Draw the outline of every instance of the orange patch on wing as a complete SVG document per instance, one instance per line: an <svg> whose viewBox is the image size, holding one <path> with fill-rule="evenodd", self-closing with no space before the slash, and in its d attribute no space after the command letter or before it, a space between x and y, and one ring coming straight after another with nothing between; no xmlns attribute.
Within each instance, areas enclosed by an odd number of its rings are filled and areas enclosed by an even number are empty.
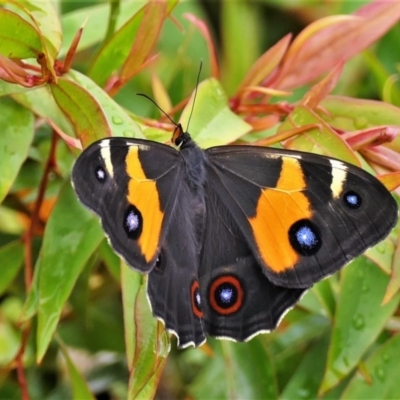
<svg viewBox="0 0 400 400"><path fill-rule="evenodd" d="M137 146L131 146L126 158L126 170L130 180L128 184L128 191L127 200L139 210L142 216L143 226L141 234L138 240L138 244L147 262L149 262L156 256L157 248L159 243L163 218L164 214L161 210L159 197L155 181L147 178L140 162L138 153L139 149Z"/></svg>
<svg viewBox="0 0 400 400"><path fill-rule="evenodd" d="M283 157L282 167L279 180L276 187L263 189L257 205L256 216L249 219L258 249L265 264L272 270L277 273L285 272L285 270L294 268L299 259L299 256L292 247L289 241L289 228L298 220L311 217L310 203L303 191L307 188L299 161L295 158Z"/></svg>

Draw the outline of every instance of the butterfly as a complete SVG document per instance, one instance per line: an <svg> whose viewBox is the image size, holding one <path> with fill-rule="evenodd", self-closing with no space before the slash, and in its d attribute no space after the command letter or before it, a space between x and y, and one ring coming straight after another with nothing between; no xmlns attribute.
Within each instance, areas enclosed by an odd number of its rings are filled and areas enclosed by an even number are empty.
<svg viewBox="0 0 400 400"><path fill-rule="evenodd" d="M100 216L103 228L114 250L133 268L148 275L147 291L153 314L164 323L167 330L177 336L179 348L205 343L206 335L245 342L255 335L275 329L283 316L313 284L337 271L351 260L387 236L398 220L398 207L393 197L380 181L360 168L332 158L302 152L244 145L220 146L202 150L177 123L172 140L177 149L154 141L114 137L97 141L84 150L73 167L72 182L79 201Z"/></svg>

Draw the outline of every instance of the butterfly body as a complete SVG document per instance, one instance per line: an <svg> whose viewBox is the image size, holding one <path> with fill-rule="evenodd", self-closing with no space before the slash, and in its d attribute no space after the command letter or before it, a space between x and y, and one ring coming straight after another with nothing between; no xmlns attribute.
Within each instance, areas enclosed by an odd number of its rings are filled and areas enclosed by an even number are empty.
<svg viewBox="0 0 400 400"><path fill-rule="evenodd" d="M79 199L101 217L103 227L113 247L133 268L148 274L148 293L153 312L178 338L179 346L198 345L205 341L206 334L241 341L275 328L285 312L295 304L306 289L319 280L331 274L386 236L397 221L397 206L392 196L377 179L360 169L337 160L306 153L250 146L224 146L201 150L178 125L172 140L181 150L150 141L120 138L105 139L95 143L85 150L74 166L72 180Z"/></svg>

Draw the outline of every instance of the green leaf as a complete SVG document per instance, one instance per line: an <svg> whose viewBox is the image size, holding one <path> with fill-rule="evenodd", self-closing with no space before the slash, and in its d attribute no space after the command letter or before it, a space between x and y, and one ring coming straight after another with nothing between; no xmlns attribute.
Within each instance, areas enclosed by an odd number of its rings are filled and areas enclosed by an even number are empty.
<svg viewBox="0 0 400 400"><path fill-rule="evenodd" d="M103 40L107 31L107 26L110 10L110 4L102 3L80 8L63 15L62 21L63 45L60 51L60 56L65 56L68 50L68 46L71 44L76 33L83 25L84 33L78 45L78 52L90 47ZM120 10L116 26L120 27L147 2L144 0L129 1L119 2Z"/></svg>
<svg viewBox="0 0 400 400"><path fill-rule="evenodd" d="M59 338L58 342L60 346L60 349L65 359L69 374L72 387L73 400L94 400L95 396L91 392L86 382L82 376L69 356L68 351L64 344L63 344Z"/></svg>
<svg viewBox="0 0 400 400"><path fill-rule="evenodd" d="M11 100L4 98L0 98L0 106L1 110L0 117L0 125L2 130L0 137L0 169L1 173L0 186L0 204L10 189L23 163L27 157L29 148L33 139L34 127L34 119L32 113Z"/></svg>
<svg viewBox="0 0 400 400"><path fill-rule="evenodd" d="M60 22L56 11L51 0L43 0L39 1L33 0L24 0L14 4L26 11L34 23L41 37L42 45L42 50L46 57L46 65L50 72L51 71L53 76L55 76L54 67L54 63L61 46L62 35Z"/></svg>
<svg viewBox="0 0 400 400"><path fill-rule="evenodd" d="M393 399L399 398L400 394L400 386L399 388L400 376L399 362L400 356L400 335L398 334L382 344L365 362L363 368L371 379L371 382L366 381L365 377L359 373L355 375L348 385L341 398L344 399Z"/></svg>
<svg viewBox="0 0 400 400"><path fill-rule="evenodd" d="M167 2L162 1L153 1L147 3L144 12L139 28L135 36L134 42L126 59L121 69L120 77L122 81L127 81L137 73L149 56L158 38L164 21L167 15Z"/></svg>
<svg viewBox="0 0 400 400"><path fill-rule="evenodd" d="M281 400L290 399L312 399L317 398L320 383L323 376L329 342L329 336L324 336L317 343L313 343L311 348L305 355L303 359L288 383L285 387L280 397Z"/></svg>
<svg viewBox="0 0 400 400"><path fill-rule="evenodd" d="M335 299L331 288L330 279L324 279L313 286L301 299L299 305L304 308L313 312L314 313L322 315L332 319L334 314L335 306Z"/></svg>
<svg viewBox="0 0 400 400"><path fill-rule="evenodd" d="M359 161L347 143L340 138L333 130L330 126L325 123L314 111L305 106L297 106L289 115L284 123L280 125L278 132L282 132L286 130L311 124L319 124L321 129L316 128L302 133L293 139L290 139L287 143L288 148L302 151L315 153L337 158L355 165L359 165Z"/></svg>
<svg viewBox="0 0 400 400"><path fill-rule="evenodd" d="M127 58L132 46L133 38L135 38L144 15L145 5L127 21L122 28L118 30L111 39L107 41L98 54L89 71L89 75L95 82L101 86L104 86L113 72L119 69Z"/></svg>
<svg viewBox="0 0 400 400"><path fill-rule="evenodd" d="M257 9L249 2L241 2L227 1L221 3L221 23L223 48L221 67L224 86L230 94L234 93L240 83L259 56L261 52L261 39L265 32L266 27L262 25L261 19ZM245 29L238 29L239 26L246 27ZM241 54L240 58L237 54Z"/></svg>
<svg viewBox="0 0 400 400"><path fill-rule="evenodd" d="M233 142L253 128L231 111L228 105L228 99L220 83L216 80L212 78L200 83L197 90L196 100L193 94L182 114L180 121L184 129L188 129L192 137L201 147L206 148L213 146L222 145ZM194 109L190 121L190 127L188 124L194 99L195 100Z"/></svg>
<svg viewBox="0 0 400 400"><path fill-rule="evenodd" d="M78 84L64 78L59 78L57 84L50 85L54 98L61 109L74 126L76 134L85 147L94 141L111 135L111 131L107 120L98 102L88 91Z"/></svg>
<svg viewBox="0 0 400 400"><path fill-rule="evenodd" d="M9 286L12 282L16 276L23 263L24 249L23 245L21 241L15 241L7 244L7 245L0 247L0 260L2 260L0 267L1 271L0 288L0 296L9 288Z"/></svg>
<svg viewBox="0 0 400 400"><path fill-rule="evenodd" d="M105 92L88 77L76 71L71 71L65 76L68 76L83 88L92 96L93 96L101 107L102 111L107 119L109 127L111 128L113 136L119 136L141 138L145 138L139 127L122 107L118 104Z"/></svg>
<svg viewBox="0 0 400 400"><path fill-rule="evenodd" d="M234 343L227 341L223 341L219 342L212 340L214 355L204 365L203 369L197 376L190 388L190 393L194 398L207 399L211 398L250 399L272 399L277 398L277 390L275 382L274 369L270 359L260 339L256 338L246 343Z"/></svg>
<svg viewBox="0 0 400 400"><path fill-rule="evenodd" d="M223 356L225 361L227 376L228 397L233 398L254 399L264 397L264 398L273 399L277 397L277 389L275 385L274 373L274 369L270 359L260 339L261 338L257 338L245 343L222 342Z"/></svg>
<svg viewBox="0 0 400 400"><path fill-rule="evenodd" d="M41 52L41 42L39 34L32 25L18 15L6 9L0 9L0 53L6 57L19 59L34 58Z"/></svg>
<svg viewBox="0 0 400 400"><path fill-rule="evenodd" d="M331 389L347 376L356 366L362 357L384 328L386 322L393 313L398 304L400 296L396 296L387 304L382 307L381 303L384 297L389 278L367 258L362 256L355 260L342 271L341 292L336 309L335 324L332 334L327 365L321 388L322 393Z"/></svg>
<svg viewBox="0 0 400 400"><path fill-rule="evenodd" d="M320 113L321 117L334 128L346 131L356 131L383 125L398 125L400 118L400 108L383 102L363 99L357 99L341 96L330 96L320 103L323 109L328 110L328 113ZM400 135L387 145L390 147L395 145L400 146Z"/></svg>
<svg viewBox="0 0 400 400"><path fill-rule="evenodd" d="M119 282L121 274L120 269L121 271L120 264L120 259L116 253L112 249L109 244L107 240L103 240L101 244L98 249L99 255L102 260L115 280Z"/></svg>
<svg viewBox="0 0 400 400"><path fill-rule="evenodd" d="M63 188L46 226L42 247L35 270L35 279L37 283L32 289L37 291L36 296L38 300L37 355L37 361L41 360L49 344L58 322L63 307L80 273L90 257L99 245L104 236L97 218L86 210L78 202L68 181Z"/></svg>
<svg viewBox="0 0 400 400"><path fill-rule="evenodd" d="M63 113L55 101L49 86L44 86L31 90L27 90L24 88L23 92L14 94L12 97L19 103L40 117L44 118L48 118L54 122L60 129L70 136L74 137L74 132L70 122ZM2 86L0 84L0 91ZM12 85L16 87L18 85Z"/></svg>
<svg viewBox="0 0 400 400"><path fill-rule="evenodd" d="M133 363L136 345L136 322L134 316L135 304L143 277L138 272L134 271L120 260L121 268L121 281L122 297L124 317L124 324L125 340L127 363L130 369L133 367Z"/></svg>
<svg viewBox="0 0 400 400"><path fill-rule="evenodd" d="M128 299L124 303L124 314L129 318L129 308L134 300L133 327L132 322L126 321L129 324L127 334L131 334L134 330L134 336L129 338L135 342L128 346L128 357L134 348L133 360L128 360L128 363L131 367L128 392L128 400L153 398L156 391L158 382L166 361L167 355L170 349L169 341L164 330L159 322L152 315L148 301L146 279L135 272L131 271L131 274L139 275L133 278L136 282L133 291L124 295L124 299ZM125 286L125 292L131 290ZM140 277L140 285L138 286L137 281ZM128 274L130 271L124 271Z"/></svg>

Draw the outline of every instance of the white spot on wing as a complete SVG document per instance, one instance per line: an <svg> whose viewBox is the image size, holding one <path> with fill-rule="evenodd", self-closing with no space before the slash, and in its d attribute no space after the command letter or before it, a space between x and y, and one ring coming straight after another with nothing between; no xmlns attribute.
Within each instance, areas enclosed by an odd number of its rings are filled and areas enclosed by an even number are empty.
<svg viewBox="0 0 400 400"><path fill-rule="evenodd" d="M111 155L109 143L109 140L105 140L99 143L101 148L100 152L102 157L103 158L106 169L109 175L113 178L113 167L111 159Z"/></svg>
<svg viewBox="0 0 400 400"><path fill-rule="evenodd" d="M332 194L334 198L338 198L341 194L343 190L343 186L346 180L347 176L347 166L340 161L331 159L330 162L332 169L332 182L330 186Z"/></svg>

